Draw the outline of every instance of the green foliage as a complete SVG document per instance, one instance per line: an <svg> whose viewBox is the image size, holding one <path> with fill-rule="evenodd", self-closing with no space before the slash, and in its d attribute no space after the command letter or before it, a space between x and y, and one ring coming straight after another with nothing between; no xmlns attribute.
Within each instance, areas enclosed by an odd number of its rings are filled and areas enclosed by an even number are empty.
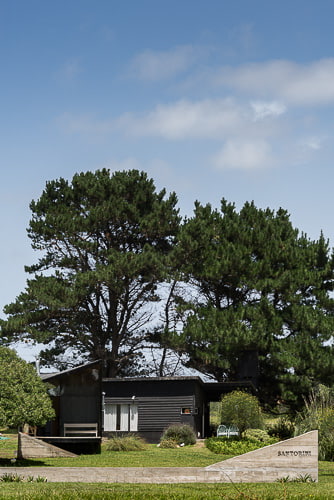
<svg viewBox="0 0 334 500"><path fill-rule="evenodd" d="M45 483L47 482L47 478L46 478L42 476L28 476L27 478L27 482Z"/></svg>
<svg viewBox="0 0 334 500"><path fill-rule="evenodd" d="M254 442L258 442L259 441L267 444L267 443L271 442L271 438L269 434L264 430L262 429L246 429L244 433L244 438L251 442L254 441Z"/></svg>
<svg viewBox="0 0 334 500"><path fill-rule="evenodd" d="M285 476L281 478L277 479L276 483L277 482L282 483L294 482L292 483L312 483L317 482L308 474L304 474L306 475L298 475L298 477L292 479L290 476Z"/></svg>
<svg viewBox="0 0 334 500"><path fill-rule="evenodd" d="M9 320L2 322L2 338L8 342L28 337L42 343L47 347L41 354L41 363L61 367L66 363L66 351L70 350L79 359L103 359L107 376L136 373L147 337L147 326L152 320L152 308L147 307L150 302L159 300L157 285L168 278L169 260L179 224L175 193L165 199L165 191L156 192L153 181L145 173L135 170L112 173L104 169L99 171L76 174L70 182L62 178L47 183L40 199L31 202L32 217L29 224L28 233L33 249L43 253L37 264L25 268L32 278L28 280L26 290L20 294L15 302L4 308Z"/></svg>
<svg viewBox="0 0 334 500"><path fill-rule="evenodd" d="M52 406L51 401L47 393L47 388L35 371L34 367L18 357L14 351L4 347L0 347L0 426L18 426L26 423L32 425L42 425L55 416Z"/></svg>
<svg viewBox="0 0 334 500"><path fill-rule="evenodd" d="M15 482L15 483L24 481L24 477L15 473L5 473L1 476L0 477L0 481L3 482Z"/></svg>
<svg viewBox="0 0 334 500"><path fill-rule="evenodd" d="M274 436L282 440L287 439L293 437L295 429L294 423L287 417L283 416L280 416L276 422L268 427L268 433L270 436Z"/></svg>
<svg viewBox="0 0 334 500"><path fill-rule="evenodd" d="M15 482L13 483L22 482L26 482L30 483L34 482L39 483L43 483L47 482L47 478L40 476L35 477L33 476L28 476L25 480L24 476L22 476L16 473L6 473L1 476L0 477L0 482L5 482L10 483Z"/></svg>
<svg viewBox="0 0 334 500"><path fill-rule="evenodd" d="M178 442L174 439L170 438L161 439L161 440L159 444L159 447L165 449L175 449L179 447L179 446Z"/></svg>
<svg viewBox="0 0 334 500"><path fill-rule="evenodd" d="M305 407L297 416L295 426L295 434L298 435L316 429L319 431L319 460L334 460L334 390L322 385L320 385L317 389L313 390L309 396L305 401Z"/></svg>
<svg viewBox="0 0 334 500"><path fill-rule="evenodd" d="M180 445L181 444L188 445L192 445L196 443L196 436L194 431L192 427L186 424L172 424L165 430L162 436L161 440L167 440L171 439L175 441Z"/></svg>
<svg viewBox="0 0 334 500"><path fill-rule="evenodd" d="M315 381L334 383L334 365L333 346L328 343L334 329L333 301L334 267L333 255L322 234L317 241L312 241L293 227L285 210L257 209L253 203L246 203L238 213L234 205L222 199L221 211L196 203L193 217L187 220L180 232L178 250L183 258L184 277L192 287L193 292L181 307L184 313L185 326L180 334L171 335L170 341L179 351L189 355L188 365L221 380L236 380L239 376L242 351L257 351L260 386L260 400L274 406L279 397L297 409Z"/></svg>
<svg viewBox="0 0 334 500"><path fill-rule="evenodd" d="M205 440L205 444L208 449L212 452L217 454L232 455L240 455L254 450L277 442L277 439L273 438L269 438L265 441L252 438L235 439L220 437L217 438L213 437Z"/></svg>
<svg viewBox="0 0 334 500"><path fill-rule="evenodd" d="M117 436L113 436L109 438L106 446L107 451L127 451L125 452L134 451L143 451L147 450L147 444L143 438L138 435L134 434L126 434L128 435Z"/></svg>
<svg viewBox="0 0 334 500"><path fill-rule="evenodd" d="M222 397L221 406L221 414L222 422L229 425L235 425L239 430L240 435L242 435L246 429L263 427L263 420L259 403L257 398L254 396L245 392L239 391L234 391Z"/></svg>

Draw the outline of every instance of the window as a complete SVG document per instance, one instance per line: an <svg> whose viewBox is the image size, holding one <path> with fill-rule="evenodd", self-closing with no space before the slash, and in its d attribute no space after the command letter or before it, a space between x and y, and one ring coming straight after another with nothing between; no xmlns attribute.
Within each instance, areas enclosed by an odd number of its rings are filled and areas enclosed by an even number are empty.
<svg viewBox="0 0 334 500"><path fill-rule="evenodd" d="M125 432L129 431L134 432L138 430L138 406L134 404L105 404L104 413L104 431L121 431Z"/></svg>
<svg viewBox="0 0 334 500"><path fill-rule="evenodd" d="M191 412L191 408L187 407L183 408L181 408L181 414L188 415L189 415L193 412Z"/></svg>

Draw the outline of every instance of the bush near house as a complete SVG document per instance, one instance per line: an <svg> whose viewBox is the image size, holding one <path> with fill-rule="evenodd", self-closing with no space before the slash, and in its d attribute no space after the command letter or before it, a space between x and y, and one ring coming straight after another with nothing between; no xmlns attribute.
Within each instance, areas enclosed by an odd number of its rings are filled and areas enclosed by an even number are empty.
<svg viewBox="0 0 334 500"><path fill-rule="evenodd" d="M246 429L255 428L263 428L264 423L259 402L256 397L248 393L237 390L223 396L221 402L221 419L222 423L236 426L239 430L240 435L241 437Z"/></svg>
<svg viewBox="0 0 334 500"><path fill-rule="evenodd" d="M175 439L168 438L166 439L161 439L161 440L158 446L161 448L166 449L175 449L179 447L179 445Z"/></svg>
<svg viewBox="0 0 334 500"><path fill-rule="evenodd" d="M286 416L282 416L284 417L279 417L275 423L268 426L267 432L271 436L279 438L281 440L289 439L289 438L293 437L295 429L294 423Z"/></svg>
<svg viewBox="0 0 334 500"><path fill-rule="evenodd" d="M196 444L196 436L194 431L192 427L186 424L172 424L165 430L161 438L161 441L168 440L174 440L177 444L192 445Z"/></svg>
<svg viewBox="0 0 334 500"><path fill-rule="evenodd" d="M133 434L127 434L129 435L113 436L109 438L106 447L106 451L143 451L147 450L148 446L144 439L137 435Z"/></svg>
<svg viewBox="0 0 334 500"><path fill-rule="evenodd" d="M262 429L247 429L244 433L244 438L249 439L247 440L257 442L259 441L265 443L266 445L272 443L272 439L268 433L268 432Z"/></svg>

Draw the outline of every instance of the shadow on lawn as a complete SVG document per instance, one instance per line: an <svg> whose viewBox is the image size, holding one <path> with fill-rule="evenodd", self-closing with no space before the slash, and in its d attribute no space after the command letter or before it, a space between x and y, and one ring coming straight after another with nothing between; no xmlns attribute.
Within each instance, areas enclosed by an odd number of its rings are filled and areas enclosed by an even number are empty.
<svg viewBox="0 0 334 500"><path fill-rule="evenodd" d="M50 465L40 460L19 459L9 458L1 458L0 456L0 467L29 467L34 466L45 467L49 467Z"/></svg>

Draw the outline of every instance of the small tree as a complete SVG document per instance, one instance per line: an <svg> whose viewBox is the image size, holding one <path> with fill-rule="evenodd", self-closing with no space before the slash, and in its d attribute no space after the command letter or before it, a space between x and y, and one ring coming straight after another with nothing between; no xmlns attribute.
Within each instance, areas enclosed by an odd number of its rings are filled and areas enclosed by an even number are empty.
<svg viewBox="0 0 334 500"><path fill-rule="evenodd" d="M223 423L237 426L239 430L240 437L246 429L253 428L261 428L263 425L263 420L259 403L257 398L250 394L240 391L234 391L222 397L221 406L221 414Z"/></svg>
<svg viewBox="0 0 334 500"><path fill-rule="evenodd" d="M26 423L30 425L43 425L50 419L54 417L54 411L45 385L36 372L33 366L18 357L16 353L12 350L4 347L0 347L0 426L6 426L15 427Z"/></svg>

